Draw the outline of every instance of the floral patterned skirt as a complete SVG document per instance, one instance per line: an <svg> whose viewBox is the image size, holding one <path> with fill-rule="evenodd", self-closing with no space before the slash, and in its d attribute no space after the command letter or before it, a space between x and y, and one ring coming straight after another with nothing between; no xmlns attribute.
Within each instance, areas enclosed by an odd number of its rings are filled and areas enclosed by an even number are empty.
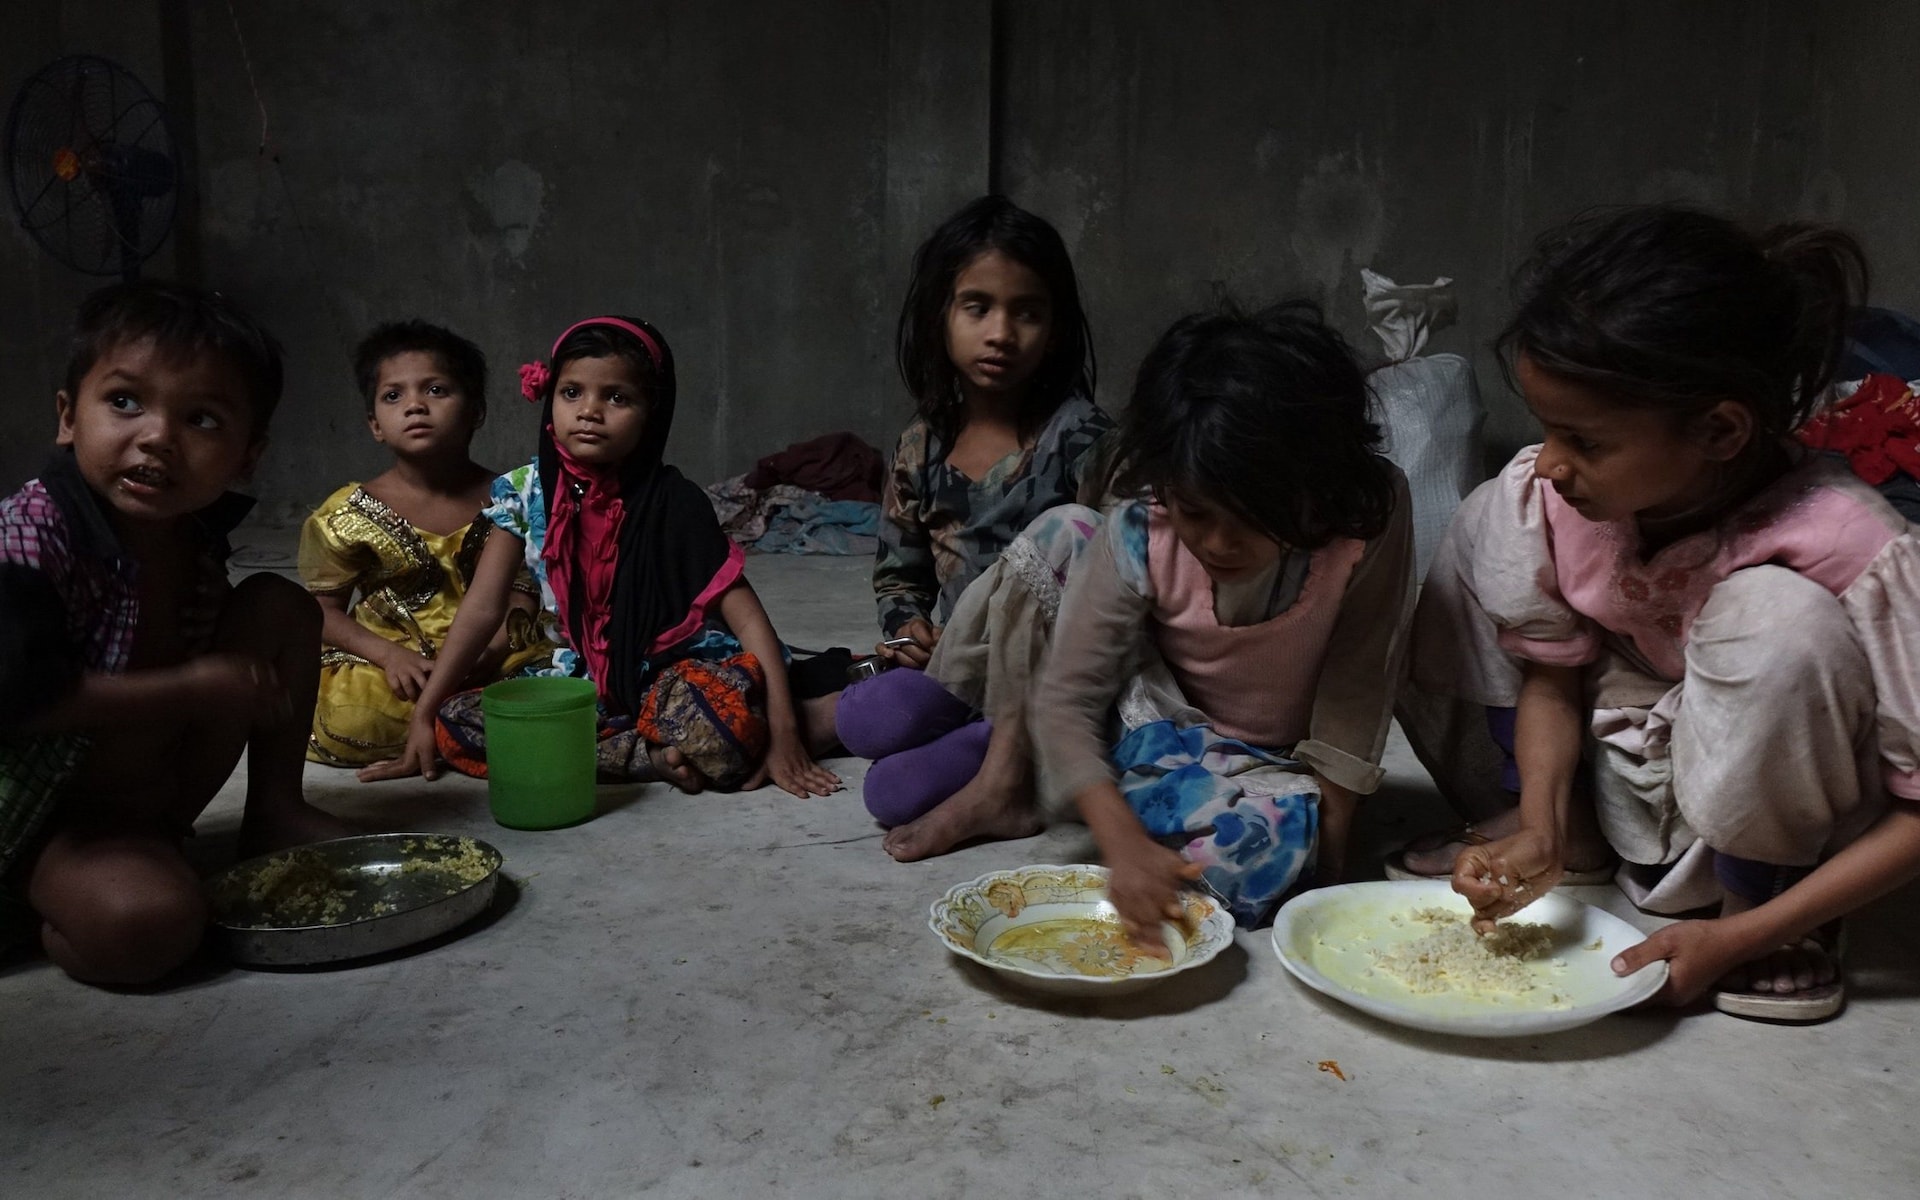
<svg viewBox="0 0 1920 1200"><path fill-rule="evenodd" d="M1319 784L1304 766L1289 758L1221 735L1204 723L1179 727L1173 720L1157 720L1130 730L1112 753L1122 793L1150 835L1204 867L1204 880L1222 898L1240 926L1252 928L1268 918L1316 853Z"/></svg>

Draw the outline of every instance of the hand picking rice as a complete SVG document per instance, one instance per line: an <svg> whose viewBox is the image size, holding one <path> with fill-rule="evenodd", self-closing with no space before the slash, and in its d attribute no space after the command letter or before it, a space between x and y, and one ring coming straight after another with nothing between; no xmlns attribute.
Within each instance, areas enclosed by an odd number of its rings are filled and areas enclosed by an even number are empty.
<svg viewBox="0 0 1920 1200"><path fill-rule="evenodd" d="M1433 931L1390 949L1372 951L1375 970L1399 981L1418 995L1452 992L1524 994L1542 986L1542 982L1525 964L1547 956L1553 945L1553 928L1543 924L1507 921L1485 936L1474 933L1467 916L1437 907L1423 907L1403 917L1391 917L1393 924L1404 925L1409 920L1433 927Z"/></svg>

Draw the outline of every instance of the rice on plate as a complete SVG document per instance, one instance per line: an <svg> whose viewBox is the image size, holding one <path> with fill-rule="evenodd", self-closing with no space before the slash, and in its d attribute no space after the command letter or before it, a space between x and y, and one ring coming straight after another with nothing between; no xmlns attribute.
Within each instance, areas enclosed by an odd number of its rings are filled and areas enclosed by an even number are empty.
<svg viewBox="0 0 1920 1200"><path fill-rule="evenodd" d="M1469 926L1470 906L1443 881L1351 884L1304 893L1284 906L1272 932L1276 952L1291 974L1310 987L1372 1015L1415 1028L1480 1036L1518 1036L1576 1027L1650 997L1666 980L1664 962L1623 978L1612 974L1612 957L1645 935L1619 918L1558 892L1545 896L1484 939Z"/></svg>

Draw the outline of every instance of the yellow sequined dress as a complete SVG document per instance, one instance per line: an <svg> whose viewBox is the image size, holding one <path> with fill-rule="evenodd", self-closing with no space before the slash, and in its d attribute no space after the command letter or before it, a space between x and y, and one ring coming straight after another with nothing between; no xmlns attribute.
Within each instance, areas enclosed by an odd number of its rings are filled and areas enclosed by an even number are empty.
<svg viewBox="0 0 1920 1200"><path fill-rule="evenodd" d="M426 658L434 658L444 643L492 524L480 519L443 536L420 530L355 483L337 490L304 522L297 565L303 582L312 592L354 591L351 615L359 625ZM314 762L354 767L394 757L403 749L414 704L393 694L382 667L331 645L322 647L321 679L307 755ZM516 674L525 665L551 655L551 648L539 639L514 639L515 648L500 669L500 678Z"/></svg>

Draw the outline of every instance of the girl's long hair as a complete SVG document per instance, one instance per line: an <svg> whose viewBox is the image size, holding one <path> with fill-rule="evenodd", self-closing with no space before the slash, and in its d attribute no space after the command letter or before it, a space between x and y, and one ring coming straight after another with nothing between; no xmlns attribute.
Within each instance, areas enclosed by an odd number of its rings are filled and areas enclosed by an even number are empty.
<svg viewBox="0 0 1920 1200"><path fill-rule="evenodd" d="M1052 329L1047 351L1032 380L1019 420L1023 438L1040 429L1066 399L1075 395L1093 397L1096 367L1091 335L1071 260L1062 238L1050 223L999 195L975 199L941 224L919 247L913 259L911 279L897 326L896 353L899 370L921 417L940 441L950 446L962 420L958 374L947 353L947 317L957 276L981 253L994 249L1034 271L1047 287L1051 303Z"/></svg>
<svg viewBox="0 0 1920 1200"><path fill-rule="evenodd" d="M1170 488L1217 503L1283 545L1312 551L1342 536L1370 540L1385 530L1394 506L1393 467L1380 455L1381 429L1372 419L1371 392L1347 342L1310 301L1296 300L1248 316L1236 310L1187 316L1173 325L1150 350L1140 368L1114 453L1110 486L1115 494L1164 493Z"/></svg>
<svg viewBox="0 0 1920 1200"><path fill-rule="evenodd" d="M1781 224L1756 235L1721 216L1675 206L1645 206L1591 212L1542 236L1515 275L1516 312L1496 343L1511 382L1513 362L1522 354L1541 370L1593 388L1625 405L1669 410L1682 422L1728 399L1747 405L1757 421L1756 443L1776 444L1817 409L1842 357L1849 315L1866 298L1868 266L1858 241L1839 229L1806 223Z"/></svg>

